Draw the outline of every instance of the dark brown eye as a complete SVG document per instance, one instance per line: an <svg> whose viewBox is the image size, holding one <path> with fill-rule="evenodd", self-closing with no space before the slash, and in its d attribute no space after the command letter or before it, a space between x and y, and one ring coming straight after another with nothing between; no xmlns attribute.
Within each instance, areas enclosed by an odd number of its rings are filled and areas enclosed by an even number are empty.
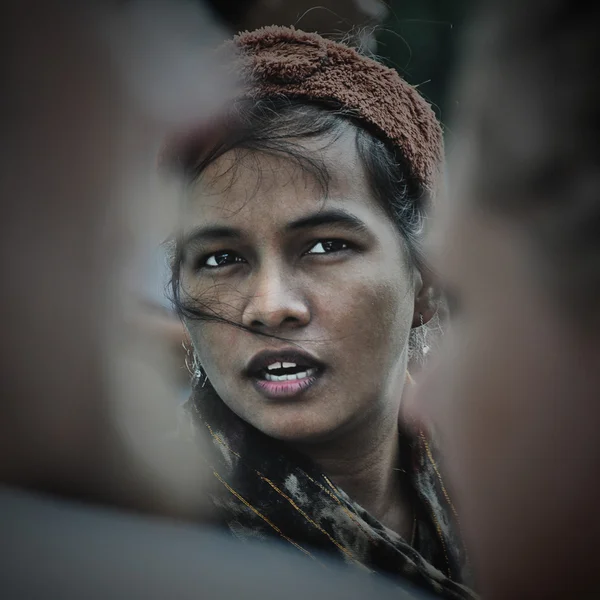
<svg viewBox="0 0 600 600"><path fill-rule="evenodd" d="M230 251L219 251L221 252L214 253L206 257L202 262L201 267L212 269L227 266L233 264L245 262L245 260L237 253Z"/></svg>
<svg viewBox="0 0 600 600"><path fill-rule="evenodd" d="M316 243L306 254L326 254L334 252L338 252L349 248L349 244L341 240L323 240Z"/></svg>

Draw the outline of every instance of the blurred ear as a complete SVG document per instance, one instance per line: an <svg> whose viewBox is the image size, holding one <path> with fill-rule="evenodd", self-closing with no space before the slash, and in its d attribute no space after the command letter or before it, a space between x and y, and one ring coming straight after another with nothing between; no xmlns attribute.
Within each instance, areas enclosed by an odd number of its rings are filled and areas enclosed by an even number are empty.
<svg viewBox="0 0 600 600"><path fill-rule="evenodd" d="M418 327L430 321L436 313L439 296L439 291L435 285L432 272L426 267L415 273L415 298L412 328Z"/></svg>

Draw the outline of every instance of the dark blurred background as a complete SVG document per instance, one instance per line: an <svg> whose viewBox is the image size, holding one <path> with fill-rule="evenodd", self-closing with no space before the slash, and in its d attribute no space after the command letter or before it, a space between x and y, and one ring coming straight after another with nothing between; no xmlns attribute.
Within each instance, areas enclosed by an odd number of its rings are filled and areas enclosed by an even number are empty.
<svg viewBox="0 0 600 600"><path fill-rule="evenodd" d="M459 43L473 3L469 0L391 0L388 4L390 10L381 30L377 35L378 46L377 52L389 65L397 69L408 82L419 87L420 92L432 103L438 116L443 123L447 123L452 104L456 102L448 85L453 73Z"/></svg>

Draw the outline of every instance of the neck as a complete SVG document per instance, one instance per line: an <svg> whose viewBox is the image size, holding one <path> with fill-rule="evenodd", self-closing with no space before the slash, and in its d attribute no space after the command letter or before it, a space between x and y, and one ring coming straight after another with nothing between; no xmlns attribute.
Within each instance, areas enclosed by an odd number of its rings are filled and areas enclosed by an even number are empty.
<svg viewBox="0 0 600 600"><path fill-rule="evenodd" d="M402 535L406 535L412 524L412 513L402 493L402 475L399 471L399 439L397 415L392 415L382 423L380 419L368 425L363 426L325 443L303 445L300 450L317 464L325 474L355 502L359 504L373 516Z"/></svg>

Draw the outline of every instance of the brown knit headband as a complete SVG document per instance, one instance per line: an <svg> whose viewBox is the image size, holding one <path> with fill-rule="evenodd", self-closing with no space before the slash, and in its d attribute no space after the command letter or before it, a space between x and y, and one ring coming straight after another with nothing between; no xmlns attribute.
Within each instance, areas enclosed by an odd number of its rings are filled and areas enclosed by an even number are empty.
<svg viewBox="0 0 600 600"><path fill-rule="evenodd" d="M348 47L324 38L319 35L285 27L271 26L238 35L225 47L236 52L238 59L235 68L245 87L244 96L256 99L277 96L299 98L333 104L349 109L400 150L408 165L414 178L431 191L435 190L443 158L443 140L441 128L430 106L415 89L402 79L395 70L388 68Z"/></svg>

